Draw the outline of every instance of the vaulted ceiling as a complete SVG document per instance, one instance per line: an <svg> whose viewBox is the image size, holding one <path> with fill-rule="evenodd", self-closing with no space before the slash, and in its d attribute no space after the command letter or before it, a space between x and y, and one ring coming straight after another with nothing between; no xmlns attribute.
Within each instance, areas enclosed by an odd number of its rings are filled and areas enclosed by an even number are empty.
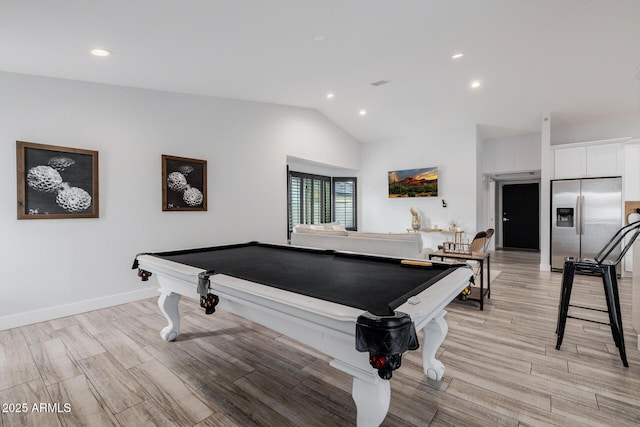
<svg viewBox="0 0 640 427"><path fill-rule="evenodd" d="M0 0L0 70L4 71L295 106L316 109L361 142L398 138L404 135L477 124L488 137L539 131L541 113L550 112L562 125L593 121L640 119L638 68L640 64L640 0L150 0ZM88 52L97 46L112 51L109 57L94 57ZM476 79L481 85L474 89L469 86ZM451 59L456 52L465 54L459 59Z"/></svg>

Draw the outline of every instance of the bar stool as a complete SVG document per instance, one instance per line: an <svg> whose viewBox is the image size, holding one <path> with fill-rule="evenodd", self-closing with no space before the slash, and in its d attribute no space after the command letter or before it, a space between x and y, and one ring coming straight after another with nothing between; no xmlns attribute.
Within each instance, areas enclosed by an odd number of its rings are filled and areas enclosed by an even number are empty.
<svg viewBox="0 0 640 427"><path fill-rule="evenodd" d="M562 343L567 318L589 321L602 324L610 325L614 342L618 348L623 365L628 368L624 339L617 281L616 268L640 233L640 220L621 228L614 235L598 254L592 259L576 259L572 257L566 257L564 263L560 301L558 311L558 319L556 331L557 337L556 349L559 350ZM570 304L570 300L574 277L576 272L581 273L586 273L602 277L604 291L608 310L579 306ZM595 311L608 312L609 323L599 322L592 320L568 315L569 307L573 307ZM627 235L630 235L629 240L615 261L605 260L618 246Z"/></svg>

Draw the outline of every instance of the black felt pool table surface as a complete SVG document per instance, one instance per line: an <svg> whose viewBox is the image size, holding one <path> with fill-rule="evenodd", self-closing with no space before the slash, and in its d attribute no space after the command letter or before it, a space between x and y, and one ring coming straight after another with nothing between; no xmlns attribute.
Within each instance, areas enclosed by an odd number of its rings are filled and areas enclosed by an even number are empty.
<svg viewBox="0 0 640 427"><path fill-rule="evenodd" d="M380 257L251 242L251 243L149 254L157 257L249 281L364 310L376 315L392 315L394 310L408 299L437 282L460 266L433 263L431 267L403 266L400 259Z"/></svg>

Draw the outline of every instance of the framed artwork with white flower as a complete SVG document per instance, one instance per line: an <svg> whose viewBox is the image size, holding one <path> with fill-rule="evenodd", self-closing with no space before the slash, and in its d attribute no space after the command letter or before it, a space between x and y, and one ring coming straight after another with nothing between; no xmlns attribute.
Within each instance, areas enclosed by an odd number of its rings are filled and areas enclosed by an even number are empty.
<svg viewBox="0 0 640 427"><path fill-rule="evenodd" d="M30 142L16 141L17 163L17 219L99 218L98 167L98 151L39 144Z"/></svg>
<svg viewBox="0 0 640 427"><path fill-rule="evenodd" d="M162 211L207 211L207 161L195 159L173 156L162 154Z"/></svg>

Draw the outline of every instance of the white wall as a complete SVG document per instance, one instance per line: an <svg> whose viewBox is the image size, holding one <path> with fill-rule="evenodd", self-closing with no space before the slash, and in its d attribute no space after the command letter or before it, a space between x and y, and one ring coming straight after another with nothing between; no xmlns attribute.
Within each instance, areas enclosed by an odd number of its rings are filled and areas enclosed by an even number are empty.
<svg viewBox="0 0 640 427"><path fill-rule="evenodd" d="M482 173L483 161L481 153L484 151L484 142L481 138L476 125L476 154L475 158L476 166L476 176L475 180L477 200L476 209L476 230L485 230L489 228L487 211L488 199L486 196L489 186L488 180L483 178Z"/></svg>
<svg viewBox="0 0 640 427"><path fill-rule="evenodd" d="M0 230L2 238L0 249L0 330L124 302L155 294L152 283L141 283L130 268L136 253L254 240L286 243L286 156L308 159L342 168L360 169L360 144L314 110L87 83L0 72L0 173L4 203L0 207ZM99 151L100 219L16 220L16 140ZM208 160L208 212L161 212L161 153Z"/></svg>
<svg viewBox="0 0 640 427"><path fill-rule="evenodd" d="M300 172L331 177L352 177L357 175L358 170L345 168L317 162L290 156L288 155L287 162L290 171Z"/></svg>
<svg viewBox="0 0 640 427"><path fill-rule="evenodd" d="M358 177L360 188L359 199L364 209L358 209L361 214L359 230L375 232L405 232L407 228L411 228L411 215L409 211L412 206L419 211L423 220L423 228L435 224L441 228L446 227L451 220L457 220L472 237L477 228L476 208L477 198L476 182L477 178L476 165L477 145L475 125L464 128L411 136L396 140L362 144L362 168ZM439 167L439 196L435 198L388 198L388 171L430 167ZM432 233L423 233L425 247L434 247L443 241L445 236ZM442 199L446 200L448 207L442 208Z"/></svg>
<svg viewBox="0 0 640 427"><path fill-rule="evenodd" d="M489 139L483 141L483 149L481 153L482 163L482 173L489 174L504 173L526 171L534 171L540 169L540 145L541 137L540 133L530 133L513 136Z"/></svg>
<svg viewBox="0 0 640 427"><path fill-rule="evenodd" d="M551 130L551 145L604 140L628 137L636 137L640 136L640 120L637 118L631 120L592 121L578 125L560 125L556 123Z"/></svg>
<svg viewBox="0 0 640 427"><path fill-rule="evenodd" d="M550 182L553 175L553 162L551 148L551 144L552 114L547 112L542 115L541 128L540 162L541 166L540 195L540 271L550 271L551 267L550 260L550 236L551 220L550 216L551 208L551 195Z"/></svg>
<svg viewBox="0 0 640 427"><path fill-rule="evenodd" d="M521 172L539 171L541 167L541 133L528 133L517 135L482 140L482 149L479 156L482 160L481 165L481 173L486 176L490 176L501 182L493 188L489 184L490 180L485 178L485 184L482 189L487 215L485 219L487 229L493 225L496 231L495 236L491 243L492 248L501 247L503 239L502 226L502 185L510 183L523 183L519 181L509 181L514 178L506 176L496 177L501 174L511 174ZM495 220L490 222L489 205L492 201L491 210L494 215ZM494 194L489 194L490 188L494 189Z"/></svg>

